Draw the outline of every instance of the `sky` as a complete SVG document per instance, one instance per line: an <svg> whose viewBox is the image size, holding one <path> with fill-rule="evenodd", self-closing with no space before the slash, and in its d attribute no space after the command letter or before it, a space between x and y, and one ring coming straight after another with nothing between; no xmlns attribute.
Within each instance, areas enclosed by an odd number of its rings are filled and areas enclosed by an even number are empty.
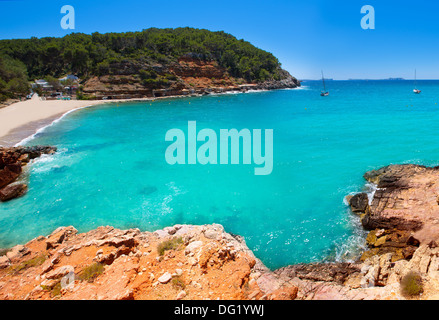
<svg viewBox="0 0 439 320"><path fill-rule="evenodd" d="M63 36L72 32L93 33L139 31L152 27L164 28L191 27L227 32L275 55L286 70L299 79L318 79L323 69L326 78L343 79L382 79L392 77L413 78L415 68L419 79L439 79L439 1L425 0L410 1L404 0L275 0L266 1L232 0L211 1L207 0L166 1L136 0L117 1L113 0L98 1L72 0L0 0L0 39L28 38L32 37ZM75 30L62 30L60 23L63 15L60 8L69 4L75 8ZM375 29L364 30L361 26L362 15L361 8L365 5L372 5L375 11Z"/></svg>

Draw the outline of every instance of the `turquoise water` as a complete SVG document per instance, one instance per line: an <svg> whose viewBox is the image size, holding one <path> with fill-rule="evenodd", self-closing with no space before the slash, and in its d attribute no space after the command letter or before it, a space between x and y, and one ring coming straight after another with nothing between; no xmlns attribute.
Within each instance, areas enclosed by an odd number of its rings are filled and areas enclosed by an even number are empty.
<svg viewBox="0 0 439 320"><path fill-rule="evenodd" d="M176 224L196 224L219 223L229 232L243 236L258 258L271 268L302 262L349 259L362 249L364 234L342 199L348 194L364 189L363 172L393 163L418 163L428 165L439 165L439 87L439 81L418 81L418 87L424 91L419 95L412 94L413 84L409 81L327 81L330 97L320 98L321 82L304 82L301 89L163 100L154 102L115 104L83 109L70 114L37 135L28 144L56 145L60 150L55 156L43 157L28 168L29 192L23 197L0 205L0 247L8 247L48 233L61 225L74 225L81 233L105 224L121 228L135 227L150 231ZM254 176L254 165L168 165L165 160L165 151L170 143L164 141L167 130L178 127L187 132L188 121L197 120L197 128L226 129L274 129L274 167L271 176Z"/></svg>

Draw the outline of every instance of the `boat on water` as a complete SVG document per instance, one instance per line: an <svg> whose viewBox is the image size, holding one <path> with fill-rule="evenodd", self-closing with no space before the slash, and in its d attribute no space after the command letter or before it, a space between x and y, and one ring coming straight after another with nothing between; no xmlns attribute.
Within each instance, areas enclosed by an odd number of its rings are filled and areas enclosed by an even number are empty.
<svg viewBox="0 0 439 320"><path fill-rule="evenodd" d="M420 94L421 92L421 90L417 89L416 84L416 68L415 70L415 74L414 83L414 87L413 92L416 94Z"/></svg>
<svg viewBox="0 0 439 320"><path fill-rule="evenodd" d="M324 97L325 96L329 96L329 91L326 90L325 79L324 80L323 70L322 72L322 76L323 88L323 92L322 90L320 96Z"/></svg>

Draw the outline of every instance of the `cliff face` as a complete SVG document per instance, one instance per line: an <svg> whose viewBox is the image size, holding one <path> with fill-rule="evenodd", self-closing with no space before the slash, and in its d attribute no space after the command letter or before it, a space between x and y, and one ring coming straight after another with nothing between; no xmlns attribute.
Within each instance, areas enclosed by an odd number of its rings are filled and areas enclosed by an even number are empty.
<svg viewBox="0 0 439 320"><path fill-rule="evenodd" d="M377 188L370 206L363 217L362 221L365 228L370 230L379 228L405 230L412 231L417 239L423 243L437 242L439 238L439 167L432 168L416 165L392 165L380 169L369 172L364 175L365 179L377 185Z"/></svg>
<svg viewBox="0 0 439 320"><path fill-rule="evenodd" d="M375 255L363 262L356 263L312 264L294 265L270 272L249 250L242 238L225 233L221 225L177 225L153 232L141 232L137 229L120 230L109 227L101 227L80 235L74 227L60 227L47 237L41 236L24 245L15 246L0 257L0 299L107 299L116 300L147 299L188 300L211 299L257 300L274 299L290 300L294 299L311 300L403 299L400 288L401 277L414 270L422 275L424 282L424 298L438 298L439 288L439 249L423 245L418 248L411 259L392 262L392 254Z"/></svg>
<svg viewBox="0 0 439 320"><path fill-rule="evenodd" d="M0 257L0 299L137 299L261 299L294 299L297 294L297 288L288 284L282 285L259 287L258 280L263 274L271 274L254 256L241 238L232 236L224 231L221 225L192 226L188 225L178 225L154 232L141 232L137 229L119 230L109 227L101 227L87 233L80 234L72 227L59 228L47 237L39 237L22 246L16 246Z"/></svg>
<svg viewBox="0 0 439 320"><path fill-rule="evenodd" d="M419 276L425 288L422 298L439 299L439 248L437 244L439 239L439 203L438 199L439 185L439 167L432 168L409 164L406 165L392 165L368 172L363 176L366 180L376 185L377 188L370 202L367 194L361 193L347 199L349 202L353 212L360 215L364 228L370 231L366 240L369 249L362 256L363 265L369 264L374 275L371 282L376 286L387 286L395 285L398 290L401 279L406 275L414 273Z"/></svg>
<svg viewBox="0 0 439 320"><path fill-rule="evenodd" d="M263 89L268 90L286 88L297 88L301 83L284 70L279 71L283 79L260 82L248 82L244 79L231 77L226 70L213 60L205 60L190 56L183 56L175 63L149 65L131 62L121 63L112 66L112 70L117 70L116 74L92 77L84 83L83 90L84 94L100 99L104 97L115 99L152 97L217 93L232 91L245 91L250 89L257 90ZM149 78L142 79L146 74Z"/></svg>

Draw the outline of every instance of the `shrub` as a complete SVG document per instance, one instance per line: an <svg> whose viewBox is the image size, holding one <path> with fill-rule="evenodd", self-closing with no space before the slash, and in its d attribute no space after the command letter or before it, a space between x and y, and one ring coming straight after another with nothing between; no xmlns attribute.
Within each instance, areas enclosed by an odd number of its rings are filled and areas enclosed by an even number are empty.
<svg viewBox="0 0 439 320"><path fill-rule="evenodd" d="M179 80L178 79L178 77L176 75L172 74L167 74L165 75L166 79L173 81Z"/></svg>
<svg viewBox="0 0 439 320"><path fill-rule="evenodd" d="M423 291L423 287L422 280L421 276L418 273L414 272L409 272L402 278L400 283L401 287L402 294L406 296L412 297L420 295Z"/></svg>
<svg viewBox="0 0 439 320"><path fill-rule="evenodd" d="M165 251L179 249L180 247L183 243L183 241L181 237L176 237L178 238L173 238L169 240L164 241L158 244L157 249L157 251L161 257L165 252Z"/></svg>
<svg viewBox="0 0 439 320"><path fill-rule="evenodd" d="M173 287L178 290L184 290L186 286L183 280L178 276L179 277L174 277L171 281Z"/></svg>
<svg viewBox="0 0 439 320"><path fill-rule="evenodd" d="M84 281L93 282L98 276L104 272L104 265L100 263L93 263L84 269L78 276L79 280Z"/></svg>
<svg viewBox="0 0 439 320"><path fill-rule="evenodd" d="M46 254L41 254L33 258L20 263L21 264L9 266L9 270L8 270L10 274L16 274L29 268L37 266L42 265L47 258Z"/></svg>
<svg viewBox="0 0 439 320"><path fill-rule="evenodd" d="M52 288L51 293L52 297L55 297L61 295L61 288L62 290L61 282L59 282Z"/></svg>
<svg viewBox="0 0 439 320"><path fill-rule="evenodd" d="M41 288L46 291L49 291L51 295L51 297L56 297L60 295L61 295L61 288L62 290L61 282L59 281L52 287L41 285Z"/></svg>

